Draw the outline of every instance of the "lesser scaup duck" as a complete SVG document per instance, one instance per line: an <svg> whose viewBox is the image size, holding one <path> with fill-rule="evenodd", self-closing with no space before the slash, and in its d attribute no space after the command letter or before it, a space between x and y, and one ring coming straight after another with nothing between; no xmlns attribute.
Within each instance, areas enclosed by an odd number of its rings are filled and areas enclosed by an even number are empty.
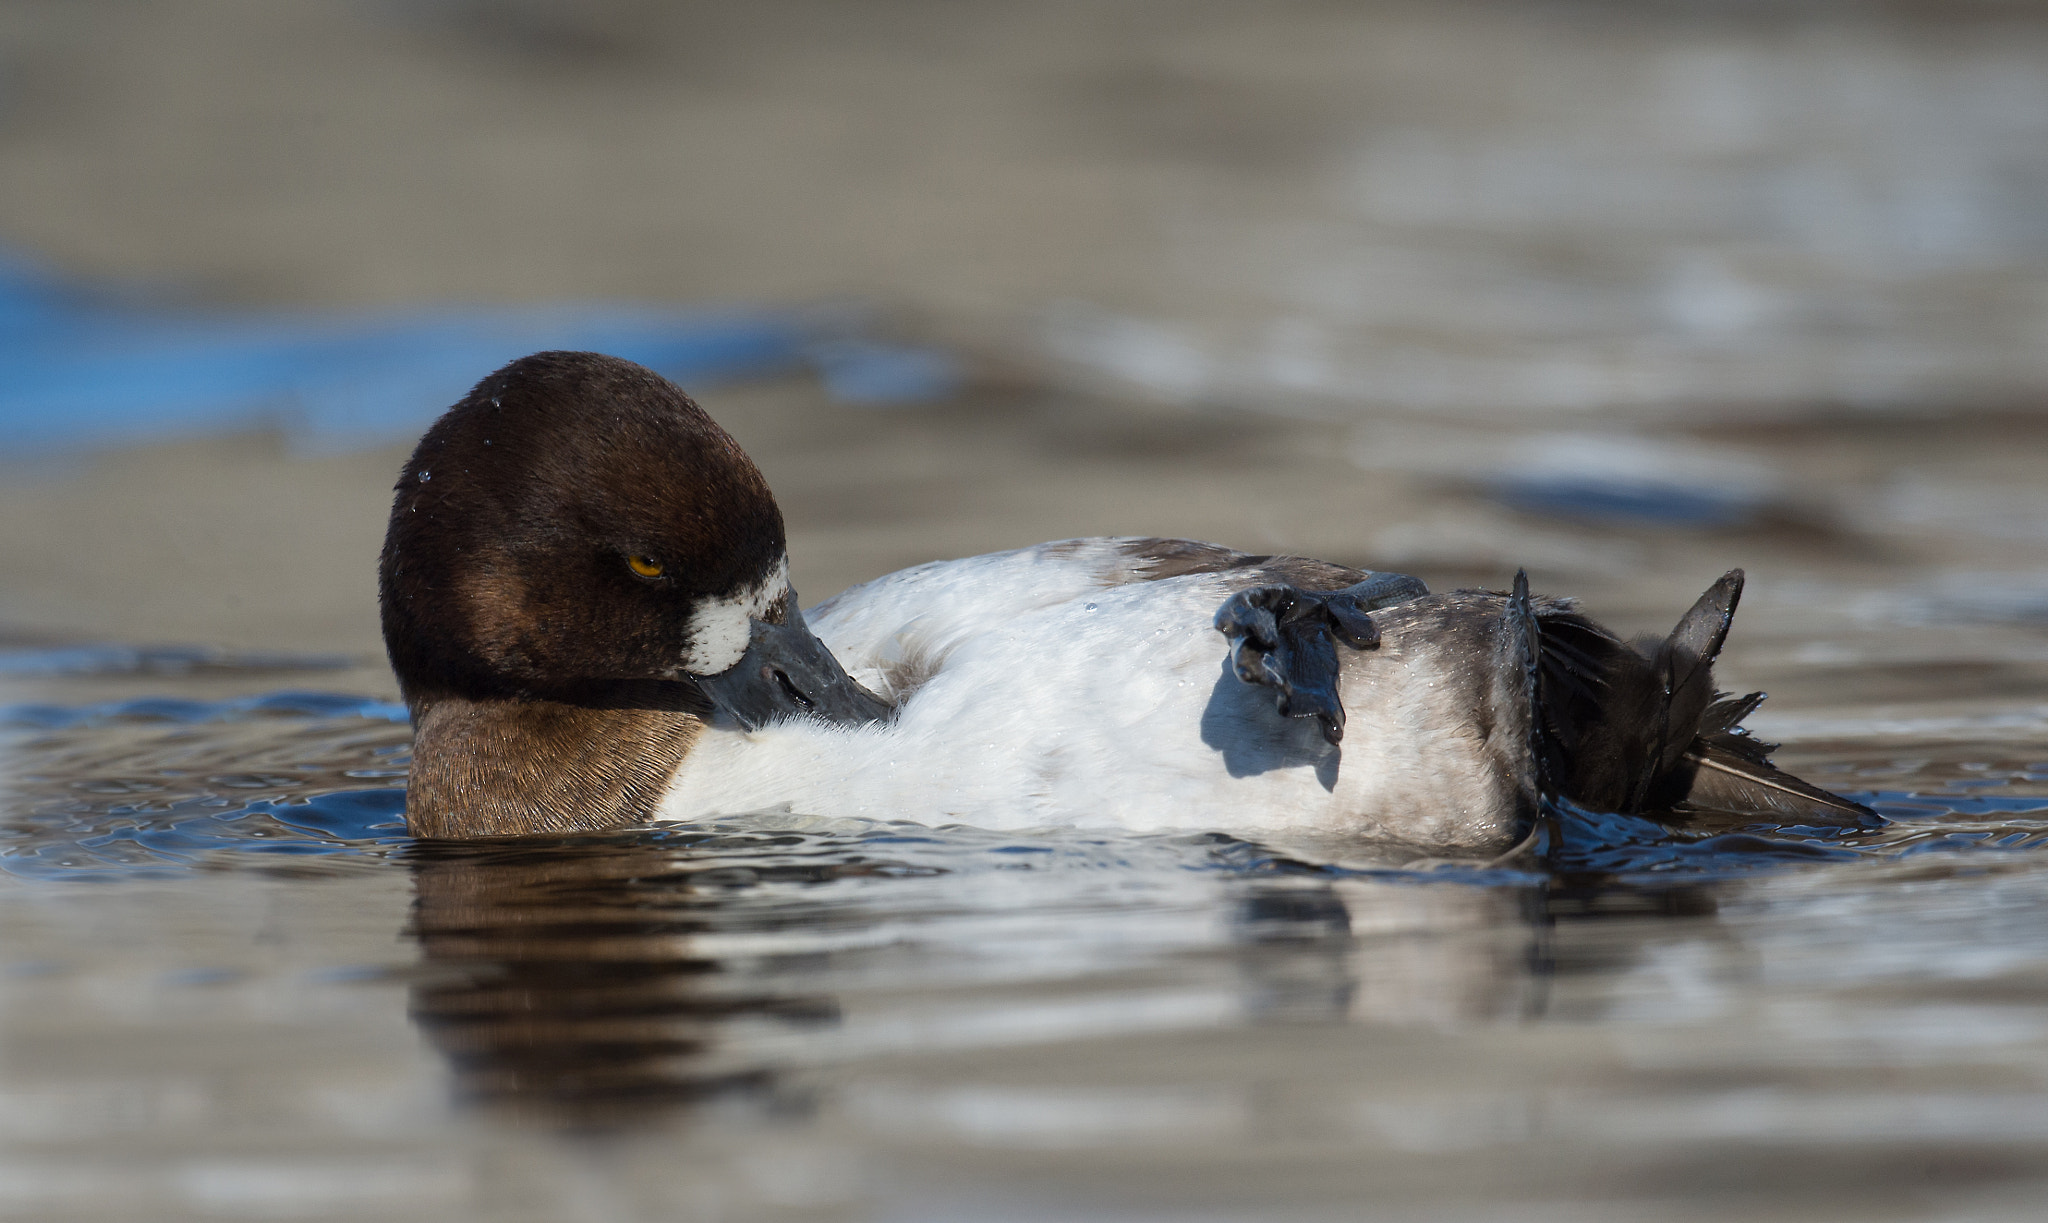
<svg viewBox="0 0 2048 1223"><path fill-rule="evenodd" d="M1710 673L1741 589L1740 570L1715 583L1664 641L1638 650L1560 601L1514 591L1430 594L1416 578L1157 538L1082 539L915 567L851 588L803 614L789 585L783 520L763 477L735 442L677 387L638 365L598 354L551 352L520 359L485 379L426 432L399 482L379 573L384 639L417 730L406 817L415 836L447 838L584 830L766 809L1003 828L1055 824L1353 836L1454 851L1497 852L1523 836L1547 793L1622 813L1698 806L1840 822L1869 812L1776 770L1736 726L1761 698L1717 695Z"/></svg>

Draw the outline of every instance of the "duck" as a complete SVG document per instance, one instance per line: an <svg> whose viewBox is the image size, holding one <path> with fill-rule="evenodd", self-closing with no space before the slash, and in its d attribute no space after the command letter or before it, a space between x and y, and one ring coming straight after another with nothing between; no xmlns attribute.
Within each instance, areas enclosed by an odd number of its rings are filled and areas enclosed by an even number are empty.
<svg viewBox="0 0 2048 1223"><path fill-rule="evenodd" d="M1511 589L1432 592L1413 576L1154 536L1070 539L890 572L804 609L791 585L785 523L765 478L732 437L678 387L646 367L594 352L537 352L492 372L430 426L400 473L378 569L382 635L415 731L405 820L424 840L549 835L786 811L810 816L1015 830L1048 826L1352 839L1454 854L1498 854L1526 839L1550 801L1621 813L1708 810L1827 825L1868 820L1870 810L1779 770L1740 723L1764 697L1716 692L1712 673L1743 587L1740 569L1717 580L1662 640L1627 643L1562 598L1534 595L1520 573Z"/></svg>

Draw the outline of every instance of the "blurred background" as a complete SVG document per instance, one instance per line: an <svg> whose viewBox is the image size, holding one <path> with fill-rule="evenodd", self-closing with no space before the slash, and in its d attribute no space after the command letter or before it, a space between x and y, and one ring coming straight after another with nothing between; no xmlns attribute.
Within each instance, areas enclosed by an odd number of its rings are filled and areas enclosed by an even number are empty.
<svg viewBox="0 0 2048 1223"><path fill-rule="evenodd" d="M2048 710L2048 5L2034 0L751 0L0 0L0 1153L0 1212L23 1219L1046 1220L1660 1219L2035 1219L2048 1181L2048 903ZM1893 822L1859 841L1788 828L1697 839L1617 818L1576 829L1542 869L1393 874L1303 864L1228 838L930 829L778 813L533 847L414 845L401 822L409 733L378 643L373 570L395 472L425 424L496 365L546 346L606 349L668 372L740 439L779 494L805 601L908 564L1090 533L1178 535L1420 574L1435 587L1507 584L1517 567L1623 631L1662 631L1726 568L1750 572L1719 682L1773 694L1752 722L1786 766L1872 803Z"/></svg>
<svg viewBox="0 0 2048 1223"><path fill-rule="evenodd" d="M1632 628L1661 627L1724 567L1748 565L1758 630L1786 599L1800 635L1963 620L2029 624L2048 604L2048 10L2031 3L1848 0L1231 4L1157 0L1016 4L466 0L203 3L15 0L0 7L0 624L18 642L97 641L377 655L371 572L392 475L424 423L496 363L544 346L603 348L674 375L755 454L783 501L805 599L916 561L1087 533L1162 533L1412 570L1436 582L1501 584L1516 566Z"/></svg>

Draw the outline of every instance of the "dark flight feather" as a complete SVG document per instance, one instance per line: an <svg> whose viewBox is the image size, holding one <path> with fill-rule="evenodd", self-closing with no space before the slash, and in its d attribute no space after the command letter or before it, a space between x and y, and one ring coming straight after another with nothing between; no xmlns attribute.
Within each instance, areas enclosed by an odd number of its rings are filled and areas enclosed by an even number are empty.
<svg viewBox="0 0 2048 1223"><path fill-rule="evenodd" d="M1525 578L1519 576L1508 610L1510 636L1533 632L1535 640L1533 750L1544 790L1598 810L1632 813L1711 811L1817 824L1861 823L1875 817L1868 808L1820 789L1774 767L1768 758L1775 745L1756 740L1739 725L1765 698L1761 692L1737 697L1715 691L1712 667L1726 639L1744 582L1742 570L1731 570L1704 593L1665 638L1634 647L1563 604L1528 600Z"/></svg>
<svg viewBox="0 0 2048 1223"><path fill-rule="evenodd" d="M1763 761L1751 759L1718 743L1702 741L1685 755L1692 775L1684 806L1688 809L1736 814L1763 814L1788 822L1826 825L1859 824L1878 818L1868 807L1818 788Z"/></svg>

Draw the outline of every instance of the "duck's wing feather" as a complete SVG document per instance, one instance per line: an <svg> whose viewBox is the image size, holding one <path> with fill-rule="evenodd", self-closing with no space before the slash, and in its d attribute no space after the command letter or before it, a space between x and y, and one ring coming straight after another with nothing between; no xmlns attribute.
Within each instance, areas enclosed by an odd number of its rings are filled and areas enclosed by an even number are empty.
<svg viewBox="0 0 2048 1223"><path fill-rule="evenodd" d="M1691 811L1766 816L1785 822L1833 826L1865 824L1879 817L1868 807L1816 787L1791 774L1720 745L1703 740L1685 754L1692 780L1683 806Z"/></svg>
<svg viewBox="0 0 2048 1223"><path fill-rule="evenodd" d="M1100 541L1114 545L1126 562L1124 581L1154 581L1194 574L1219 574L1241 579L1243 585L1286 585L1309 591L1334 591L1357 584L1368 577L1368 571L1326 561L1290 555L1250 554L1198 541L1152 537L1122 537Z"/></svg>

